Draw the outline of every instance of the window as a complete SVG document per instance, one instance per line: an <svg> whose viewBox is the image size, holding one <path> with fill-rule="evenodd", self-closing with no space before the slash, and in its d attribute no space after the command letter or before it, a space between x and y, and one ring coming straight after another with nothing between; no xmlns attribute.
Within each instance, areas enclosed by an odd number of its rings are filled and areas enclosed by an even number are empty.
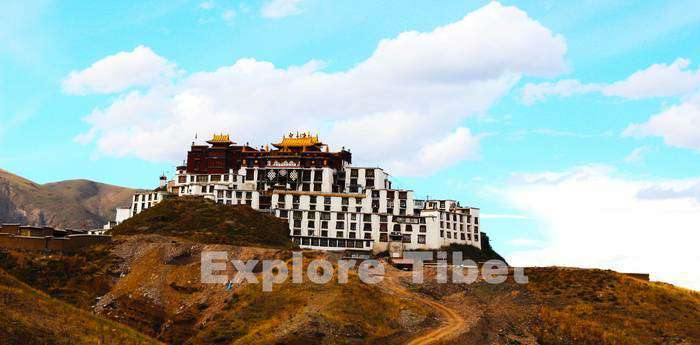
<svg viewBox="0 0 700 345"><path fill-rule="evenodd" d="M387 224L385 223L381 223L380 226L379 230L382 232L387 232L388 230Z"/></svg>
<svg viewBox="0 0 700 345"><path fill-rule="evenodd" d="M208 182L207 180L207 176L205 175L197 175L196 177L196 181L201 183L204 182Z"/></svg>
<svg viewBox="0 0 700 345"><path fill-rule="evenodd" d="M349 234L349 238L351 239L355 239L356 237L356 233L354 232L350 232Z"/></svg>
<svg viewBox="0 0 700 345"><path fill-rule="evenodd" d="M357 214L354 213L350 215L351 220L354 221L357 219Z"/></svg>
<svg viewBox="0 0 700 345"><path fill-rule="evenodd" d="M363 226L363 230L366 231L370 231L372 230L371 225L371 223L364 223Z"/></svg>
<svg viewBox="0 0 700 345"><path fill-rule="evenodd" d="M350 230L354 230L353 231L357 229L357 223L350 223Z"/></svg>
<svg viewBox="0 0 700 345"><path fill-rule="evenodd" d="M463 232L461 235L461 240L465 240L465 235Z"/></svg>
<svg viewBox="0 0 700 345"><path fill-rule="evenodd" d="M440 237L444 238L444 232L442 229L440 232Z"/></svg>
<svg viewBox="0 0 700 345"><path fill-rule="evenodd" d="M422 233L428 232L427 231L426 225L420 225L419 230Z"/></svg>
<svg viewBox="0 0 700 345"><path fill-rule="evenodd" d="M321 232L321 236L324 237L328 237L328 231L326 230L322 231Z"/></svg>
<svg viewBox="0 0 700 345"><path fill-rule="evenodd" d="M307 224L307 227L311 228L315 228L315 221L311 220L309 220Z"/></svg>
<svg viewBox="0 0 700 345"><path fill-rule="evenodd" d="M401 228L399 224L395 224L393 225L393 229L392 231L396 232L400 232L401 230Z"/></svg>
<svg viewBox="0 0 700 345"><path fill-rule="evenodd" d="M339 231L339 232L336 233L336 237L338 238L342 238L344 234L344 233Z"/></svg>
<svg viewBox="0 0 700 345"><path fill-rule="evenodd" d="M336 213L336 219L339 220L344 220L344 214L342 213Z"/></svg>
<svg viewBox="0 0 700 345"><path fill-rule="evenodd" d="M387 216L385 215L381 215L380 218L380 222L387 222Z"/></svg>
<svg viewBox="0 0 700 345"><path fill-rule="evenodd" d="M371 222L371 215L369 214L364 214L363 217L363 221L366 222Z"/></svg>
<svg viewBox="0 0 700 345"><path fill-rule="evenodd" d="M426 242L426 236L424 235L418 235L417 243L418 242L420 244L425 244Z"/></svg>
<svg viewBox="0 0 700 345"><path fill-rule="evenodd" d="M412 225L407 225L409 224L405 225L405 231L408 232L412 232Z"/></svg>
<svg viewBox="0 0 700 345"><path fill-rule="evenodd" d="M180 184L186 183L186 176L179 176L178 179L178 183L182 183Z"/></svg>
<svg viewBox="0 0 700 345"><path fill-rule="evenodd" d="M281 210L279 213L279 217L282 218L287 218L288 216L288 211L286 210Z"/></svg>
<svg viewBox="0 0 700 345"><path fill-rule="evenodd" d="M402 242L405 243L411 243L411 234L404 234L402 237Z"/></svg>
<svg viewBox="0 0 700 345"><path fill-rule="evenodd" d="M340 221L336 222L336 229L344 229L344 223L345 222Z"/></svg>
<svg viewBox="0 0 700 345"><path fill-rule="evenodd" d="M330 213L324 212L320 214L320 219L323 220L330 220L331 218L331 217Z"/></svg>
<svg viewBox="0 0 700 345"><path fill-rule="evenodd" d="M372 235L371 237L372 234L370 232L366 232L365 234L364 232L364 239L372 239Z"/></svg>
<svg viewBox="0 0 700 345"><path fill-rule="evenodd" d="M388 242L388 235L385 233L380 233L379 241L382 242Z"/></svg>
<svg viewBox="0 0 700 345"><path fill-rule="evenodd" d="M328 222L326 221L322 221L321 224L321 228L323 229L327 229L328 227Z"/></svg>
<svg viewBox="0 0 700 345"><path fill-rule="evenodd" d="M214 182L218 182L221 181L221 175L211 175L210 177L210 181Z"/></svg>
<svg viewBox="0 0 700 345"><path fill-rule="evenodd" d="M447 238L451 239L453 237L451 235L453 234L451 232L447 232Z"/></svg>
<svg viewBox="0 0 700 345"><path fill-rule="evenodd" d="M301 226L301 220L294 220L294 222L293 223L295 228L300 228Z"/></svg>

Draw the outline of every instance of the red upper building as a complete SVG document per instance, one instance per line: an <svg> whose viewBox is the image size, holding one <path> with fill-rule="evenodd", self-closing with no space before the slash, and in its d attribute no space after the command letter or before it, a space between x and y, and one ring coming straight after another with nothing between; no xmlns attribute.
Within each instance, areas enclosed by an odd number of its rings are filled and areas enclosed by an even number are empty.
<svg viewBox="0 0 700 345"><path fill-rule="evenodd" d="M238 145L230 140L229 135L216 135L210 140L206 142L210 145L198 145L193 143L188 153L186 167L179 167L180 171L185 168L188 174L224 174L232 170L237 171L242 167L289 166L299 168L318 168L327 167L339 170L343 168L344 163L351 164L351 153L344 149L338 152L330 152L328 146L318 140L318 136L313 136L306 134L291 134L282 138L281 142L272 144L272 150L266 144L265 148L256 149L246 145Z"/></svg>

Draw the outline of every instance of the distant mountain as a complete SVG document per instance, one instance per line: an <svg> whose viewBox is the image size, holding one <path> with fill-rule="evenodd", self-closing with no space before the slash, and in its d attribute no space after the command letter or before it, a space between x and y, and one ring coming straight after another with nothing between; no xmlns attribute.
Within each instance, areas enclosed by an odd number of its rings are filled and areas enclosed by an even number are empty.
<svg viewBox="0 0 700 345"><path fill-rule="evenodd" d="M0 169L0 223L16 223L74 228L96 228L101 227L115 216L115 208L121 206L128 206L132 195L136 190L122 187L104 184L86 180L70 180L45 184L38 184L34 182Z"/></svg>

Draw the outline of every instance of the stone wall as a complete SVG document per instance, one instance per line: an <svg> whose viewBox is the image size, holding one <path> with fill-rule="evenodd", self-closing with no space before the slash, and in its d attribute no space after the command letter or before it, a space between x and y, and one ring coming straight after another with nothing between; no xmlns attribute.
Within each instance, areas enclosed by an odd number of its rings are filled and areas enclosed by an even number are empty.
<svg viewBox="0 0 700 345"><path fill-rule="evenodd" d="M111 243L111 236L99 235L70 235L64 238L46 237L35 237L17 236L12 234L0 233L0 248L34 250L43 250L69 252L77 251L93 245L107 243Z"/></svg>

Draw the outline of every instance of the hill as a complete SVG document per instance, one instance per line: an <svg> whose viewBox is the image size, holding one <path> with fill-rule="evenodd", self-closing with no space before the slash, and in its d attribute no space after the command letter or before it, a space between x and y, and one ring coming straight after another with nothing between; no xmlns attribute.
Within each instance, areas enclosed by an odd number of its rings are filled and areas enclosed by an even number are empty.
<svg viewBox="0 0 700 345"><path fill-rule="evenodd" d="M70 305L52 298L20 282L0 269L0 327L0 343L7 344L156 344L160 343L152 339L118 323L100 318Z"/></svg>
<svg viewBox="0 0 700 345"><path fill-rule="evenodd" d="M426 284L414 285L404 281L410 287L453 309L464 317L464 323L470 325L460 336L452 340L450 344L588 344L592 345L623 344L697 344L700 339L700 293L663 283L645 281L607 270L583 269L556 267L526 268L529 284L515 284L511 278L504 284L493 285L482 281L467 285L461 284L437 284L429 277L434 277L436 271L428 269Z"/></svg>
<svg viewBox="0 0 700 345"><path fill-rule="evenodd" d="M71 180L45 184L38 184L34 182L0 169L0 223L19 223L33 225L47 225L57 227L80 228L98 228L114 218L116 208L120 206L128 206L132 195L136 190L84 180Z"/></svg>
<svg viewBox="0 0 700 345"><path fill-rule="evenodd" d="M318 284L286 282L275 286L273 292L263 292L258 284L202 284L200 280L202 251L225 251L232 258L243 260L279 259L289 262L292 246L288 239L286 222L243 206L225 206L197 198L169 199L115 228L115 242L110 246L96 246L80 253L62 254L6 250L0 253L0 268L53 297L127 326L149 336L170 344L374 344L432 343L460 344L696 344L700 336L700 293L661 283L643 281L610 271L554 267L525 269L530 283L521 286L510 279L504 284L493 285L480 280L472 284L436 283L436 267L426 267L425 284L411 284L409 273L386 266L385 280L379 285L367 285L358 280L355 271L351 271L349 284ZM304 250L305 259L326 258L335 264L340 255ZM42 309L25 308L26 318L44 317ZM0 328L12 327L12 319L0 319ZM486 247L484 252L475 255L497 255ZM43 333L26 334L31 340ZM227 273L234 273L233 265L228 265Z"/></svg>
<svg viewBox="0 0 700 345"><path fill-rule="evenodd" d="M166 200L123 222L112 230L113 235L155 234L178 237L192 241L207 244L227 244L241 246L250 246L284 248L290 249L294 247L289 237L288 223L276 217L256 211L247 206L239 205L222 205L206 199L197 197L181 197Z"/></svg>

